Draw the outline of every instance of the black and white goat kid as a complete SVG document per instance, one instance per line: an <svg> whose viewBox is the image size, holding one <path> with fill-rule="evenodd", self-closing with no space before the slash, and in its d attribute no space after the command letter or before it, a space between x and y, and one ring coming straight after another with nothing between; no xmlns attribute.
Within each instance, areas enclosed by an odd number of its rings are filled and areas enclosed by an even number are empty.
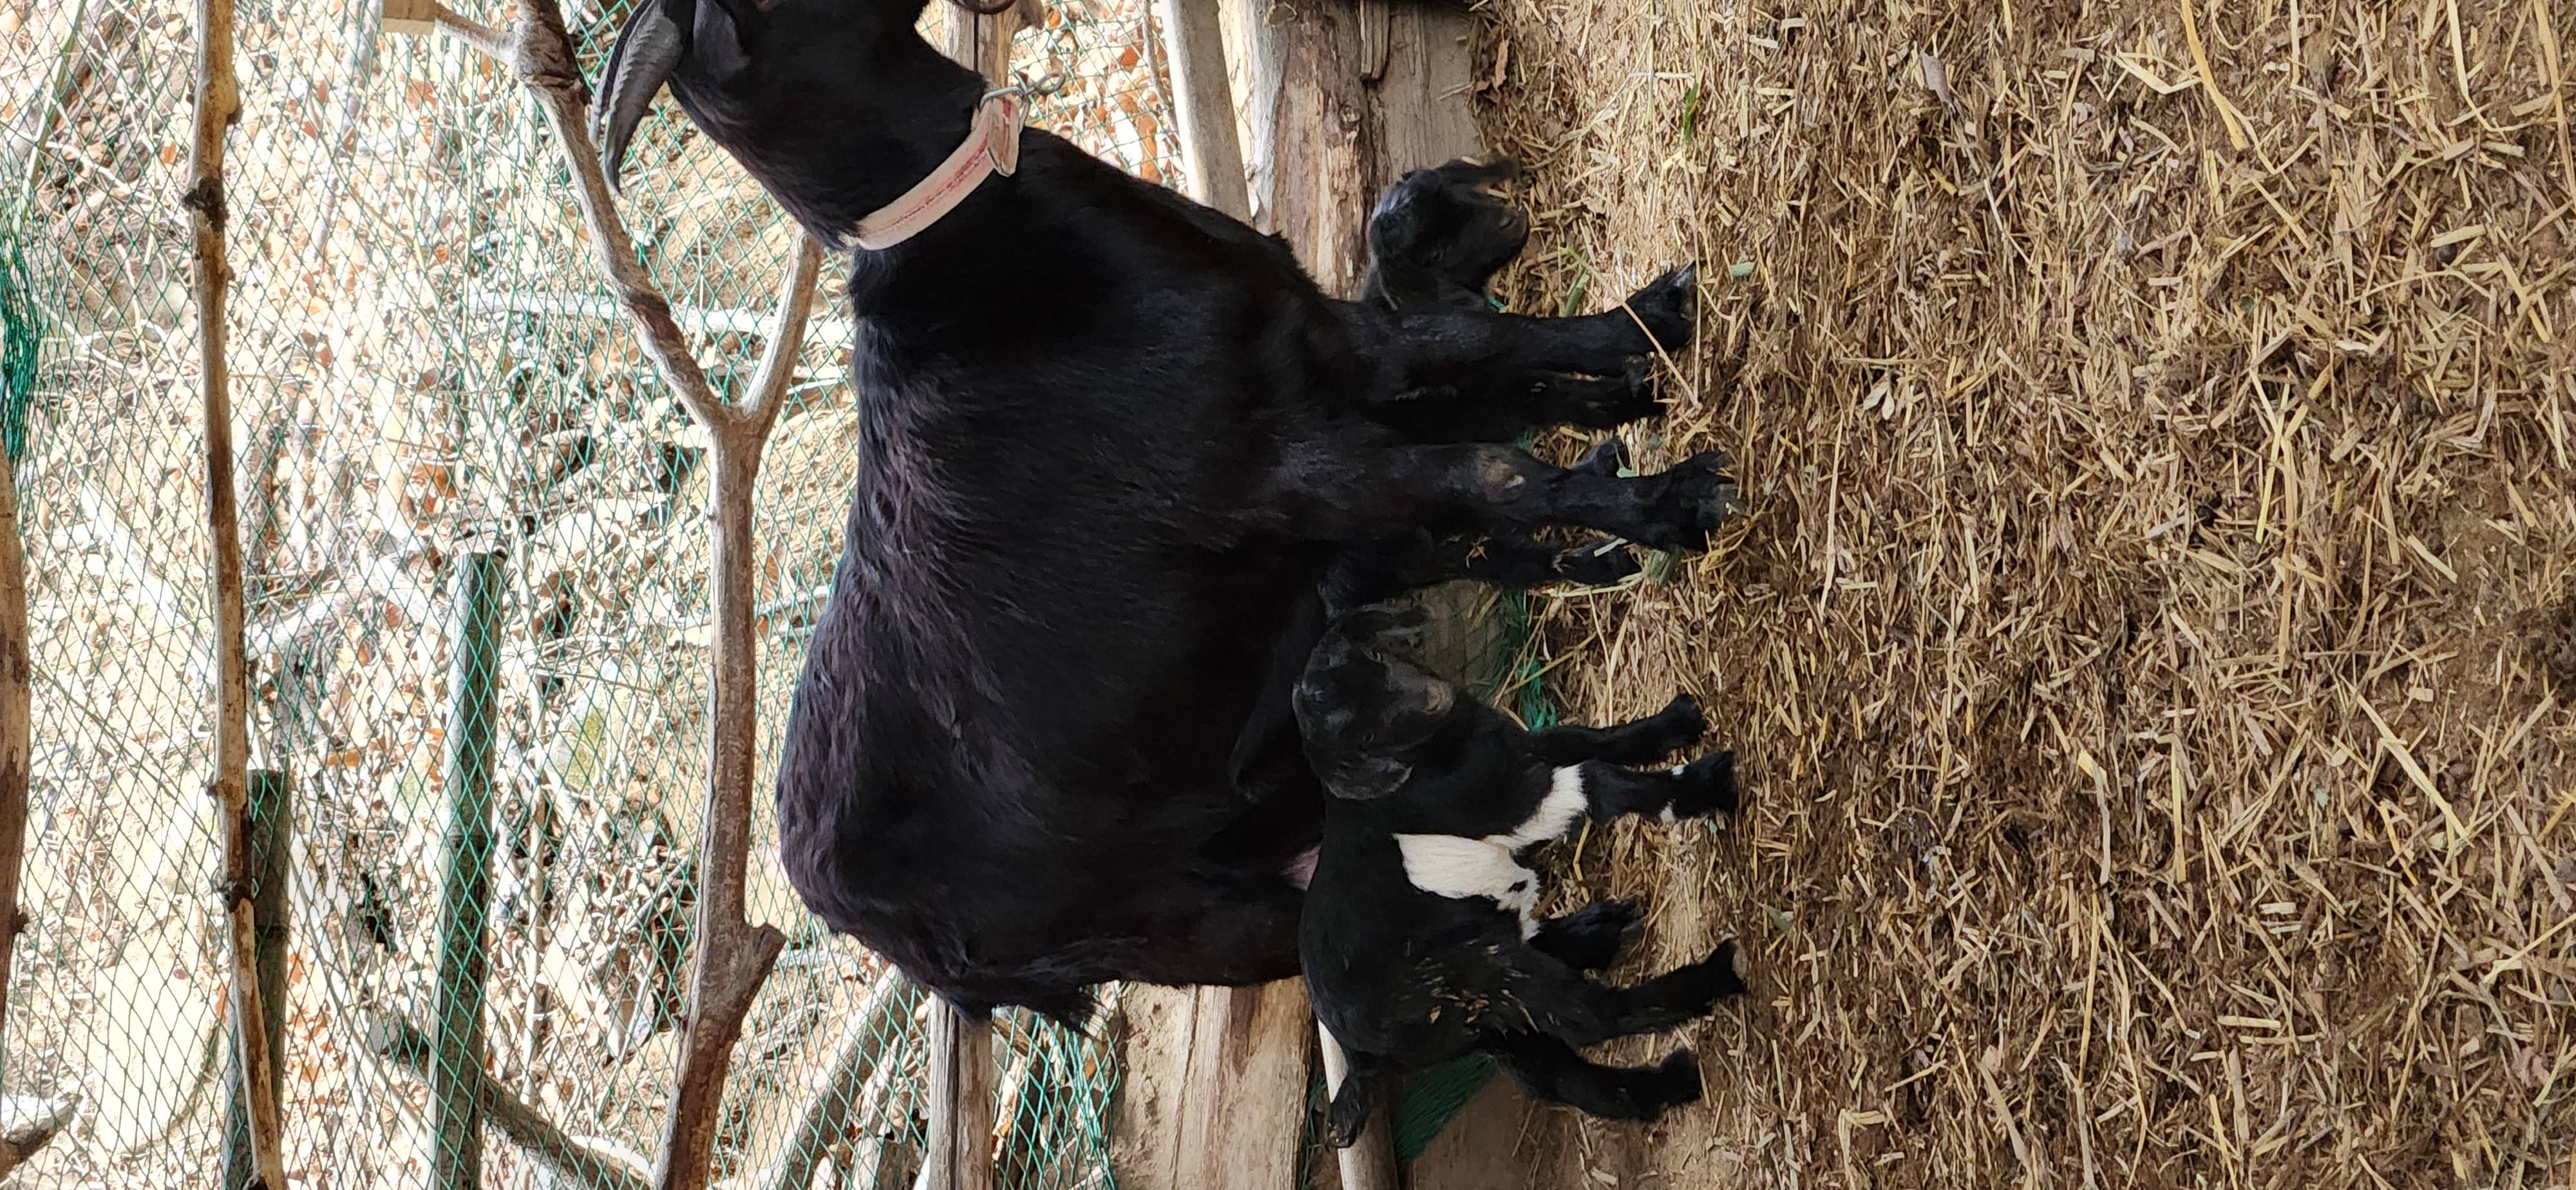
<svg viewBox="0 0 2576 1190"><path fill-rule="evenodd" d="M1699 707L1685 694L1651 717L1607 728L1557 727L1530 732L1422 668L1403 652L1422 617L1381 603L1337 617L1294 692L1307 752L1330 793L1324 837L1301 928L1302 966L1318 1019L1349 1056L1350 1072L1327 1113L1327 1139L1350 1144L1394 1076L1474 1051L1492 1053L1530 1095L1611 1119L1646 1120L1701 1094L1696 1064L1686 1049L1649 1068L1617 1068L1591 1063L1576 1050L1617 1037L1676 1028L1744 989L1731 939L1704 959L1627 988L1608 986L1589 975L1612 964L1637 925L1633 902L1605 899L1553 920L1536 917L1540 883L1522 856L1585 820L1637 813L1673 821L1733 812L1738 798L1731 752L1644 772L1635 769L1697 742L1705 727Z"/></svg>

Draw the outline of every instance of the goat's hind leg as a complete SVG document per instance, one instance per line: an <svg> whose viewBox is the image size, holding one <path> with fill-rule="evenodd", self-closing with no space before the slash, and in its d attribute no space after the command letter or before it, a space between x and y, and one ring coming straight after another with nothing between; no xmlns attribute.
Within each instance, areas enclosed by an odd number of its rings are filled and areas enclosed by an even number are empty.
<svg viewBox="0 0 2576 1190"><path fill-rule="evenodd" d="M1346 1148L1355 1143L1382 1100L1389 1075L1385 1063L1373 1055L1350 1052L1344 1047L1348 1065L1343 1081L1326 1109L1322 1139L1332 1148Z"/></svg>
<svg viewBox="0 0 2576 1190"><path fill-rule="evenodd" d="M1614 375L1586 376L1547 371L1509 373L1483 383L1452 383L1408 390L1368 405L1366 415L1412 442L1507 442L1539 429L1562 426L1606 430L1653 417L1660 412L1659 385L1643 361L1632 361Z"/></svg>
<svg viewBox="0 0 2576 1190"><path fill-rule="evenodd" d="M1580 971L1597 971L1610 967L1643 930L1636 901L1630 898L1594 900L1569 914L1541 921L1528 945Z"/></svg>
<svg viewBox="0 0 2576 1190"><path fill-rule="evenodd" d="M1590 1062L1561 1040L1543 1035L1520 1033L1495 1039L1489 1048L1530 1098L1569 1105L1601 1119L1650 1121L1669 1108L1694 1102L1702 1096L1696 1061L1688 1051L1678 1048L1653 1067L1612 1067Z"/></svg>
<svg viewBox="0 0 2576 1190"><path fill-rule="evenodd" d="M1632 1034L1665 1031L1707 1014L1720 1000L1749 990L1737 970L1738 946L1731 938L1703 959L1623 989L1598 982L1556 957L1531 946L1505 958L1501 968L1501 1001L1513 1005L1528 1028L1576 1046L1589 1046Z"/></svg>

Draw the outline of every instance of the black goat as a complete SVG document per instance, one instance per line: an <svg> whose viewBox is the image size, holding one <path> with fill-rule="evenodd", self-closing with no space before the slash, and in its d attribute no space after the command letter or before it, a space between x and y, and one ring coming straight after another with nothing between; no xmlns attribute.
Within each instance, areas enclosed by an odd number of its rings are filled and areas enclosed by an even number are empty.
<svg viewBox="0 0 2576 1190"><path fill-rule="evenodd" d="M1596 901L1562 918L1537 919L1538 880L1520 856L1585 819L1647 813L1670 821L1734 811L1738 796L1730 752L1647 773L1619 766L1650 763L1701 738L1705 721L1686 695L1649 718L1608 728L1558 727L1530 732L1400 655L1401 643L1421 618L1376 604L1336 618L1294 693L1308 754L1332 796L1301 932L1303 970L1318 1019L1350 1056L1349 1073L1328 1111L1326 1137L1336 1146L1350 1143L1395 1075L1479 1050L1494 1054L1532 1097L1561 1102L1605 1118L1643 1120L1700 1096L1697 1068L1686 1049L1649 1068L1612 1068L1588 1062L1575 1049L1626 1035L1675 1028L1743 990L1732 940L1707 958L1622 990L1587 975L1613 963L1637 921L1632 901Z"/></svg>
<svg viewBox="0 0 2576 1190"><path fill-rule="evenodd" d="M1638 478L1553 467L1481 437L1491 407L1543 375L1612 374L1691 335L1695 273L1667 274L1602 315L1540 320L1480 312L1401 314L1323 297L1281 242L1031 129L1022 135L1015 173L987 177L945 217L889 249L854 251L849 281L860 457L841 561L786 720L776 793L784 868L809 908L963 1010L1015 1003L1071 1017L1100 980L1246 984L1295 974L1301 890L1285 870L1322 835L1322 794L1299 752L1287 695L1323 626L1319 583L1341 544L1422 530L1446 539L1573 524L1663 548L1700 549L1733 495L1714 456ZM966 138L988 84L934 50L914 31L924 0L645 0L623 30L600 87L604 155L613 176L637 121L662 86L808 230L835 243L927 174ZM1451 395L1410 405L1409 432L1391 428L1385 406L1437 384ZM1515 407L1527 422L1579 420L1583 411ZM1479 433L1438 434L1443 416Z"/></svg>

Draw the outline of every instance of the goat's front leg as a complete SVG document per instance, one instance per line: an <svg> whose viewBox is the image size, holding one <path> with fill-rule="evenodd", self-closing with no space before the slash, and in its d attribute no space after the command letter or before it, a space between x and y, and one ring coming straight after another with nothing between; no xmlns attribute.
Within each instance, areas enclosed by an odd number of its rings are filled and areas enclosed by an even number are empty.
<svg viewBox="0 0 2576 1190"><path fill-rule="evenodd" d="M1579 797L1582 809L1597 821L1624 815L1652 816L1667 822L1734 812L1741 801L1732 752L1721 752L1666 769L1636 770L1592 760L1556 768L1552 781L1553 789Z"/></svg>
<svg viewBox="0 0 2576 1190"><path fill-rule="evenodd" d="M1590 1062L1561 1040L1543 1035L1522 1033L1498 1036L1488 1048L1531 1099L1567 1105L1602 1119L1637 1121L1652 1120L1668 1109L1693 1102L1701 1098L1701 1084L1694 1057L1686 1050L1675 1050L1653 1067L1612 1067Z"/></svg>
<svg viewBox="0 0 2576 1190"><path fill-rule="evenodd" d="M1698 274L1695 266L1671 271L1632 294L1622 308L1577 317L1545 318L1477 311L1384 314L1363 330L1365 347L1379 362L1392 368L1406 389L1458 385L1463 377L1483 386L1532 373L1624 374L1635 357L1682 348L1692 337Z"/></svg>
<svg viewBox="0 0 2576 1190"><path fill-rule="evenodd" d="M1687 694L1681 694L1652 716L1608 727L1558 726L1531 732L1531 743L1540 757L1552 765L1573 765L1587 760L1629 765L1649 764L1699 741L1705 730L1705 718L1695 700Z"/></svg>
<svg viewBox="0 0 2576 1190"><path fill-rule="evenodd" d="M1706 451L1655 475L1622 476L1593 469L1553 467L1518 449L1501 445L1383 446L1331 457L1321 445L1291 466L1284 503L1310 536L1344 542L1385 537L1393 526L1425 527L1439 533L1488 536L1522 533L1550 524L1588 528L1658 548L1696 552L1735 506L1737 494L1722 454Z"/></svg>

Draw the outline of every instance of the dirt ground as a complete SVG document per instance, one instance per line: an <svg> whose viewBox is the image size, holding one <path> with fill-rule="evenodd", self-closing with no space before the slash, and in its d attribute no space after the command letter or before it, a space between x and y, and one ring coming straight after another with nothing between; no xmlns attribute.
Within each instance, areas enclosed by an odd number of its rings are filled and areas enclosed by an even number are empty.
<svg viewBox="0 0 2576 1190"><path fill-rule="evenodd" d="M1703 1L1493 0L1479 54L1488 141L1531 166L1538 233L1509 295L1518 310L1597 304L1683 259L1710 263L1709 305L1666 423L1630 434L1650 466L1704 446L1734 453L1749 501L1739 528L1661 585L1555 600L1544 623L1557 691L1575 719L1632 717L1690 689L1740 758L1753 803L1730 825L1597 831L1559 859L1581 894L1645 895L1655 914L1635 969L1673 965L1730 934L1748 940L1758 990L1684 1036L1702 1059L1709 1100L1649 1128L1588 1123L1490 1092L1414 1171L1414 1187L2576 1186L2576 1039L2576 498L2569 463L2576 401L2565 46L2576 41L2576 6L2544 0L1890 3L1767 7Z"/></svg>

